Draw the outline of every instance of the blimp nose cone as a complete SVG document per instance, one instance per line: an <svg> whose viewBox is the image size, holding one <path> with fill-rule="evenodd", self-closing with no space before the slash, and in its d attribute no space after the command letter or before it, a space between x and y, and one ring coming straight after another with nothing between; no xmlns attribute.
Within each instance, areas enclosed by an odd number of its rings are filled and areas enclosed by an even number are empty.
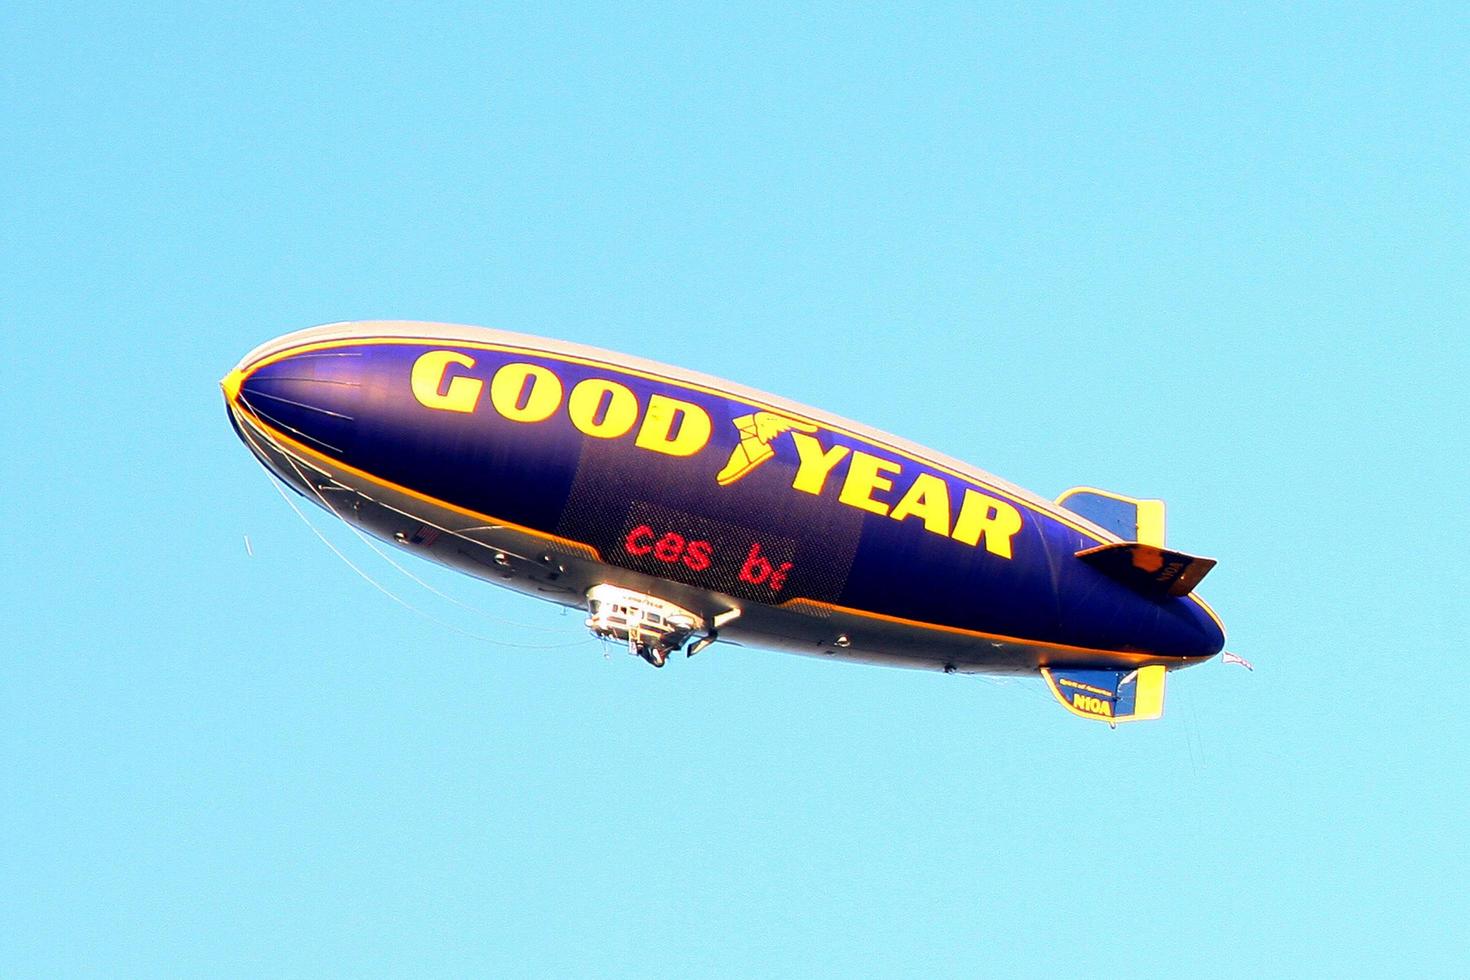
<svg viewBox="0 0 1470 980"><path fill-rule="evenodd" d="M220 386L227 402L232 403L236 402L244 377L244 372L238 369L231 371L220 380Z"/></svg>
<svg viewBox="0 0 1470 980"><path fill-rule="evenodd" d="M247 414L274 442L289 443L317 452L339 456L349 449L354 438L359 386L355 359L344 356L323 356L306 348L296 353L289 350L241 364L219 381L229 408Z"/></svg>

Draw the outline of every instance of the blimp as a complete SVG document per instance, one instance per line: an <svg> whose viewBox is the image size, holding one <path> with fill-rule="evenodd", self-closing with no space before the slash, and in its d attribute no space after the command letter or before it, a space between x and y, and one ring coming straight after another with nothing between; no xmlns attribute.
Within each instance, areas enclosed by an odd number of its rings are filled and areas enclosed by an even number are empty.
<svg viewBox="0 0 1470 980"><path fill-rule="evenodd" d="M739 384L634 356L496 329L417 322L336 323L288 334L250 351L221 382L229 418L240 440L270 473L332 515L387 543L490 583L585 611L587 628L659 668L679 652L691 657L722 641L843 661L969 674L1038 675L1063 708L1083 718L1113 724L1161 717L1168 673L1213 658L1225 645L1222 621L1194 590L1216 562L1167 547L1163 502L1079 486L1049 500L972 466L873 428Z"/></svg>

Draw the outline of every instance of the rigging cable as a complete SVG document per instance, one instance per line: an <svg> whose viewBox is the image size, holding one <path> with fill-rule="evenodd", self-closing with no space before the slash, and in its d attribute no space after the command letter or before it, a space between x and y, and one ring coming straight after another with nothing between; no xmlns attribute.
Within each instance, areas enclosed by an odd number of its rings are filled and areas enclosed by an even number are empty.
<svg viewBox="0 0 1470 980"><path fill-rule="evenodd" d="M582 639L570 643L550 644L520 643L483 635L444 621L404 599L379 582L356 564L313 524L280 485L284 481L268 468L266 472L271 485L297 516L324 545L360 577L386 596L405 608L444 628L469 638L509 648L542 650L567 649L585 644L588 640ZM428 590L480 615L488 615L448 596L424 582L368 542L373 551L400 571ZM283 456L306 484L313 485L285 452ZM318 497L333 516L341 517L318 493ZM360 538L364 534L352 524L347 523ZM263 453L254 439L250 437L252 447ZM232 407L238 421L245 421L238 411ZM242 431L248 432L248 426L242 426Z"/></svg>

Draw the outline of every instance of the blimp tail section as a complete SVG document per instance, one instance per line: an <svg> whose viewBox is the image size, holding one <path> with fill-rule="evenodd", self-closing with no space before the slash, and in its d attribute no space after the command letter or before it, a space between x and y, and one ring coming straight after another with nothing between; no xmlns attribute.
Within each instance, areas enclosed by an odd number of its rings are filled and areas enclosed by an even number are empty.
<svg viewBox="0 0 1470 980"><path fill-rule="evenodd" d="M1055 698L1070 712L1085 718L1114 724L1130 721L1154 720L1162 716L1167 673L1164 666L1148 666L1131 670L1042 668L1042 674Z"/></svg>
<svg viewBox="0 0 1470 980"><path fill-rule="evenodd" d="M1105 574L1126 584L1145 594L1160 598L1181 597L1189 594L1201 580L1217 564L1214 559L1190 555L1140 542L1119 542L1081 550L1076 553L1077 557Z"/></svg>
<svg viewBox="0 0 1470 980"><path fill-rule="evenodd" d="M1163 500L1136 498L1090 487L1073 487L1057 497L1057 504L1089 520L1126 541L1138 542L1160 548L1165 546L1165 505Z"/></svg>
<svg viewBox="0 0 1470 980"><path fill-rule="evenodd" d="M1083 549L1076 553L1077 557L1105 574L1156 598L1179 597L1189 594L1216 564L1215 560L1168 549L1165 545L1165 505L1162 500L1135 498L1089 487L1076 487L1066 491L1056 500L1059 505L1084 517L1117 536L1121 541Z"/></svg>

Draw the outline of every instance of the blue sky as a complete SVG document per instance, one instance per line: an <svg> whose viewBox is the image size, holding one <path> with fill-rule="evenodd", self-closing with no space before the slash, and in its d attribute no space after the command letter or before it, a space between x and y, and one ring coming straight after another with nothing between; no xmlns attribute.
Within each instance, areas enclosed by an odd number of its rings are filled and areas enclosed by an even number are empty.
<svg viewBox="0 0 1470 980"><path fill-rule="evenodd" d="M1468 787L1460 670L1466 633L1467 105L1467 15L1462 5L1123 5L730 7L725 6L10 4L0 15L0 165L1 481L11 533L0 555L7 627L0 673L0 973L73 974L1028 975L1458 974L1463 968ZM1066 715L1039 685L863 668L719 646L658 673L582 639L577 616L429 568L416 570L477 614L397 580L339 526L311 516L347 553L433 618L410 613L355 577L285 506L228 428L215 381L256 343L317 322L402 317L490 325L614 348L725 376L896 432L1048 495L1082 483L1169 500L1171 543L1221 560L1203 588L1255 673L1214 663L1173 676L1164 720L1110 731Z"/></svg>

